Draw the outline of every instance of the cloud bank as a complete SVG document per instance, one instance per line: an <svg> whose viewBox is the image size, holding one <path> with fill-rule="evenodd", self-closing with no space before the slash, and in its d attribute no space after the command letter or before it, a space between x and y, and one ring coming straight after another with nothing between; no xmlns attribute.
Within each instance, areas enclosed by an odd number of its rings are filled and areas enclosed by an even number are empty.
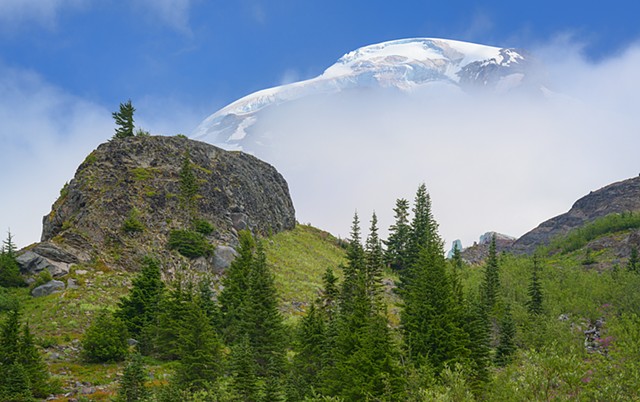
<svg viewBox="0 0 640 402"><path fill-rule="evenodd" d="M545 99L533 99L520 96L489 96L443 93L435 97L427 92L406 97L371 90L333 97L321 97L276 108L258 124L273 140L275 147L257 153L276 166L288 180L300 222L307 222L347 237L353 211L357 211L365 223L375 209L383 229L393 223L392 209L397 198L413 198L419 183L425 182L432 197L434 213L447 244L458 238L467 247L485 231L497 231L518 237L543 221L568 210L578 198L609 183L634 176L639 173L640 117L636 110L640 100L640 47L633 45L622 53L596 63L587 60L576 46L566 43L554 43L534 50L534 54L546 65L551 90L557 94Z"/></svg>

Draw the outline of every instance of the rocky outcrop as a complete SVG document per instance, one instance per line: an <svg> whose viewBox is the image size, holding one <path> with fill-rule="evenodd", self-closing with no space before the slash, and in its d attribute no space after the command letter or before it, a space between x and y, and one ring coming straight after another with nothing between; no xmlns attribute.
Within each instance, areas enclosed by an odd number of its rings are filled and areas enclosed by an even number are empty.
<svg viewBox="0 0 640 402"><path fill-rule="evenodd" d="M496 250L499 254L504 251L508 251L514 243L516 239L510 236L496 232L488 232L480 236L479 242L474 243L473 245L461 251L461 256L463 260L470 264L480 264L488 257L491 240L495 235L496 243Z"/></svg>
<svg viewBox="0 0 640 402"><path fill-rule="evenodd" d="M275 233L295 227L295 213L286 181L272 166L252 156L239 152L229 152L205 143L191 140L181 136L173 137L141 136L114 140L101 145L88 156L78 169L75 176L61 192L61 196L54 204L50 213L43 218L42 243L33 248L33 252L45 258L68 264L93 260L97 257L114 267L128 269L144 255L152 254L179 265L184 264L185 260L167 248L169 233L173 230L193 229L195 221L205 221L212 229L205 237L212 245L234 246L237 242L237 231L247 229L257 234ZM191 184L195 192L189 193L185 190L184 163L186 157L189 161L189 170L193 177Z"/></svg>
<svg viewBox="0 0 640 402"><path fill-rule="evenodd" d="M614 213L620 213L632 211L640 211L640 177L637 177L611 184L587 195L576 201L568 212L548 220L518 239L511 248L511 252L532 254L538 246L547 245L553 237L567 234L570 230L580 227L598 218Z"/></svg>

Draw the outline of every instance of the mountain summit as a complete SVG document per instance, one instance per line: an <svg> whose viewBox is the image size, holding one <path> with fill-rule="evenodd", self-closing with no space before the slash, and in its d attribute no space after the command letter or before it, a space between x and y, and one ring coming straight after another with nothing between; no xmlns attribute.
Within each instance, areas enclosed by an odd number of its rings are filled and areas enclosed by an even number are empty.
<svg viewBox="0 0 640 402"><path fill-rule="evenodd" d="M344 55L321 75L315 78L259 91L244 97L223 108L205 119L193 133L193 137L227 148L244 148L249 150L265 143L269 133L259 133L256 128L263 113L285 103L297 101L307 97L378 88L406 93L427 90L433 87L458 92L473 92L483 88L498 94L515 90L544 91L544 87L537 79L537 75L532 73L534 64L525 51L508 48L500 48L444 39L414 38L386 42L363 47Z"/></svg>

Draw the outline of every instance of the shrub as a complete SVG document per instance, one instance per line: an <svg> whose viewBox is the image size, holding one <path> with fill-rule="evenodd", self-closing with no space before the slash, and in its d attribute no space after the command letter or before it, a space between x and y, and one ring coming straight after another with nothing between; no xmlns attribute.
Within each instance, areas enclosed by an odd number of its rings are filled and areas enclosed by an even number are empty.
<svg viewBox="0 0 640 402"><path fill-rule="evenodd" d="M182 255L189 258L193 258L210 255L214 248L208 242L202 233L189 230L174 230L170 232L168 248L178 251Z"/></svg>
<svg viewBox="0 0 640 402"><path fill-rule="evenodd" d="M128 335L126 327L122 320L116 317L107 310L103 310L94 320L86 331L84 335L82 343L84 359L89 362L109 362L122 361L127 356L128 350L128 345L127 341Z"/></svg>
<svg viewBox="0 0 640 402"><path fill-rule="evenodd" d="M215 229L215 227L211 223L206 220L202 219L195 219L194 222L194 227L195 231L202 234L206 236L210 235Z"/></svg>
<svg viewBox="0 0 640 402"><path fill-rule="evenodd" d="M139 213L137 209L133 208L130 212L128 218L123 222L122 229L125 233L132 234L141 232L144 230L144 226L139 220Z"/></svg>
<svg viewBox="0 0 640 402"><path fill-rule="evenodd" d="M34 281L30 286L31 291L32 290L53 280L53 278L49 270L45 269L38 273L38 274L35 279L35 283Z"/></svg>

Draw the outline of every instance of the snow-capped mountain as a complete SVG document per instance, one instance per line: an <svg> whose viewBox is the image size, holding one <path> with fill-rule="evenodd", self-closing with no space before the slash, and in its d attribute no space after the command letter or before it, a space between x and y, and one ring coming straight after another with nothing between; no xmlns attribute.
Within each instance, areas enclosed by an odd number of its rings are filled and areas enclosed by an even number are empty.
<svg viewBox="0 0 640 402"><path fill-rule="evenodd" d="M191 136L226 148L253 151L277 133L268 133L258 124L263 114L276 107L314 96L326 96L378 88L403 93L423 92L435 88L467 93L472 93L482 88L498 94L516 90L543 91L544 87L536 79L537 75L531 74L533 63L526 53L515 49L493 47L451 40L423 38L390 41L364 47L346 54L319 76L315 78L259 91L239 99L208 117L195 130Z"/></svg>

